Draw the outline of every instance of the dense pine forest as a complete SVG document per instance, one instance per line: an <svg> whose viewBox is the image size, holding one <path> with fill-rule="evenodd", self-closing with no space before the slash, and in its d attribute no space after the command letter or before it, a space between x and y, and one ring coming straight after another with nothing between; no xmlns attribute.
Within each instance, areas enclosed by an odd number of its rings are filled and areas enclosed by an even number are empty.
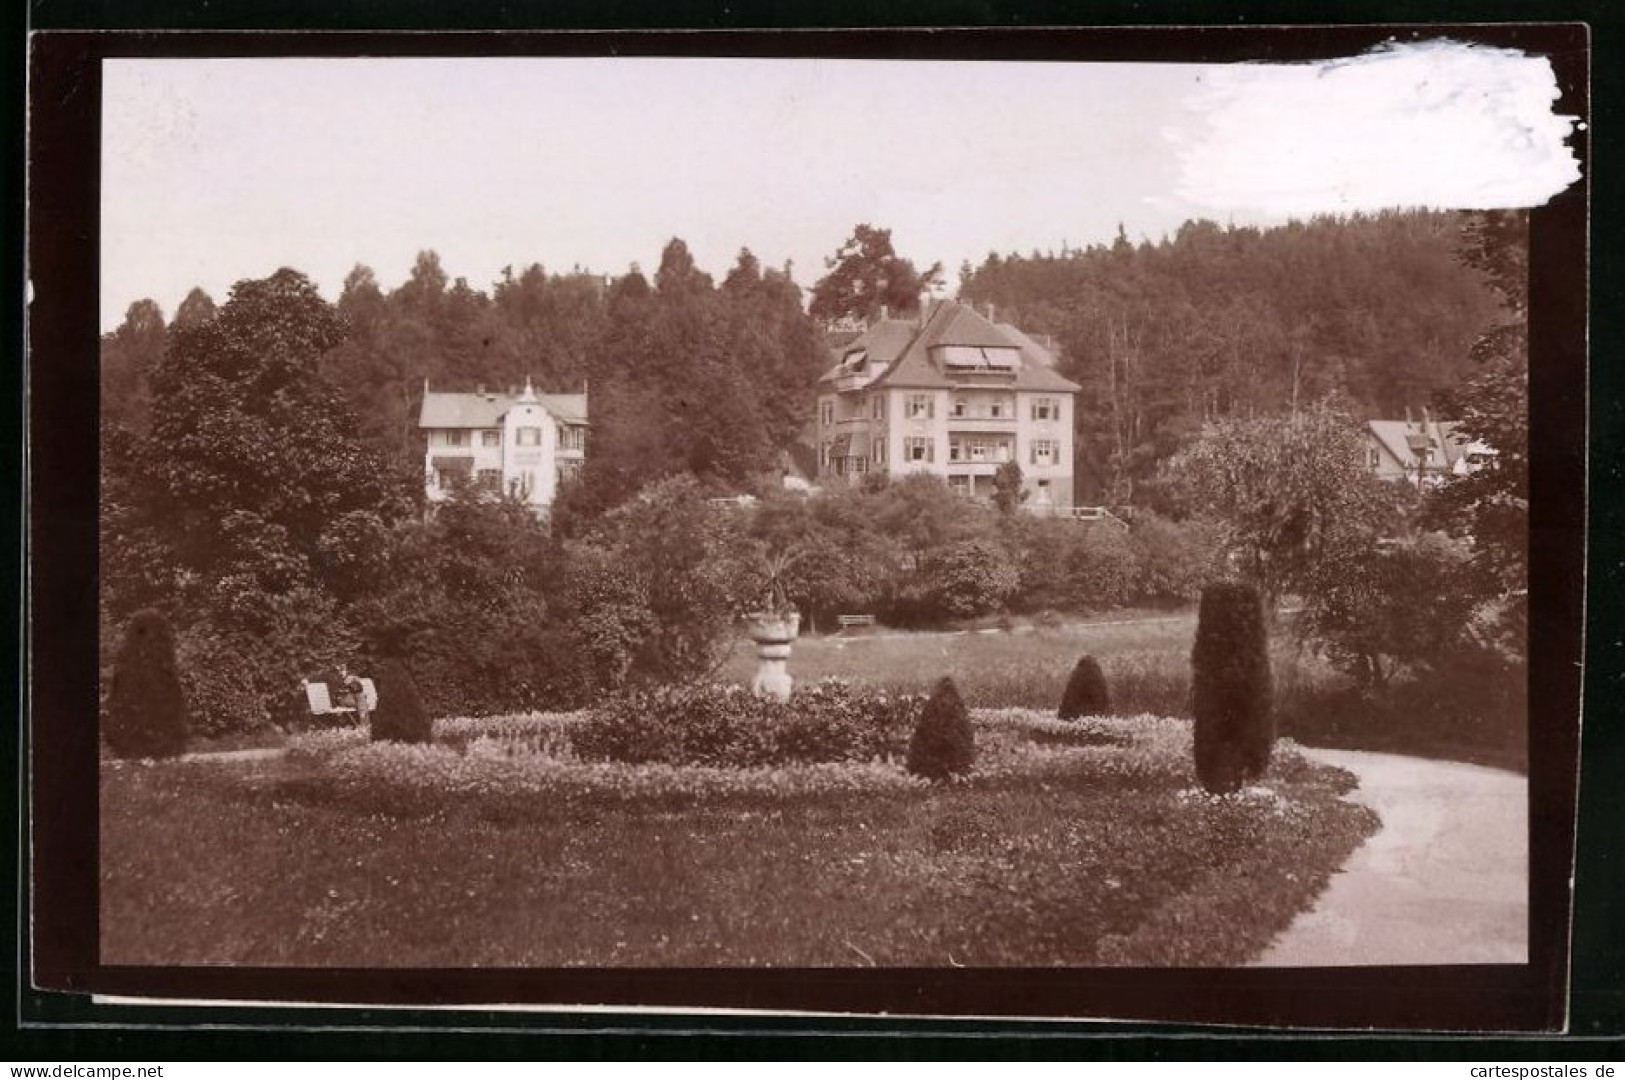
<svg viewBox="0 0 1625 1080"><path fill-rule="evenodd" d="M961 268L960 297L995 307L1000 319L1056 340L1064 372L1084 387L1077 410L1080 487L1115 505L1139 502L1158 465L1208 421L1231 416L1283 415L1329 395L1340 395L1348 411L1363 418L1396 417L1434 404L1439 393L1459 384L1471 369L1471 345L1500 315L1500 301L1479 274L1463 265L1465 214L1394 212L1345 220L1319 219L1272 229L1222 228L1210 222L1191 222L1160 244L1132 245L1124 235L1110 246L1024 256L989 255L980 266Z"/></svg>
<svg viewBox="0 0 1625 1080"><path fill-rule="evenodd" d="M1158 465L1208 421L1227 416L1280 415L1335 393L1358 416L1397 416L1426 407L1468 373L1471 343L1500 316L1496 295L1460 257L1464 214L1396 212L1259 229L1191 222L1160 243L1117 243L1049 254L996 255L960 270L960 296L1057 345L1063 372L1085 387L1077 411L1080 492L1119 506L1146 500ZM506 269L488 289L448 278L434 252L422 252L402 285L386 293L372 268L356 266L334 303L347 328L343 341L321 357L320 371L348 400L365 443L410 476L421 466L415 416L426 379L436 389L514 388L530 376L544 392L591 392L594 430L590 479L598 507L616 503L648 481L681 471L734 490L771 471L812 414L812 384L827 362L820 333L787 269L764 269L747 249L719 283L697 268L682 241L670 242L651 281L636 267L616 278L582 270ZM149 382L171 329L155 303L133 303L122 326L102 340L104 420L141 432L148 423ZM883 231L859 227L865 242L879 233L884 245L849 243L842 253L885 271L879 288L897 309L896 280L913 266L893 253ZM198 290L174 313L173 327L210 318L215 302ZM863 275L840 286L860 295L847 306L861 315ZM815 289L811 307L829 313L833 305Z"/></svg>

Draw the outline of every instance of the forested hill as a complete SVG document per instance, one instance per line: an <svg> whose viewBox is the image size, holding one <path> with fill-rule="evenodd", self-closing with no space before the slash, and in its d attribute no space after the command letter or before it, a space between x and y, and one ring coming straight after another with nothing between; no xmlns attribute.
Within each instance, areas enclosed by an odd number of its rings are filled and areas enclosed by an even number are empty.
<svg viewBox="0 0 1625 1080"><path fill-rule="evenodd" d="M823 339L787 272L764 267L746 250L719 284L696 267L681 239L667 243L652 281L635 267L617 279L581 271L549 273L538 265L504 273L488 292L448 278L432 250L420 254L405 283L387 293L365 265L351 271L334 305L345 329L344 341L320 357L319 374L344 393L363 441L405 476L421 476L423 450L417 420L425 384L439 390L514 389L530 378L539 392L590 392L592 441L584 487L598 504L617 502L643 485L670 473L687 472L732 490L777 466L778 458L813 413L813 383L828 365ZM131 306L124 324L102 341L102 401L105 426L146 430L150 373L156 370L171 334L156 304L147 299ZM176 323L213 316L213 301L196 291L177 314Z"/></svg>
<svg viewBox="0 0 1625 1080"><path fill-rule="evenodd" d="M1473 341L1501 316L1493 292L1459 258L1466 215L1414 212L1248 230L1191 222L1163 244L1117 244L1052 255L994 257L961 271L961 298L998 307L998 318L1059 342L1065 373L1081 384L1078 449L1081 497L1124 504L1142 497L1156 466L1205 420L1224 415L1275 414L1339 391L1358 416L1401 415L1461 380ZM732 491L773 470L814 411L814 381L829 363L821 335L788 271L761 267L747 249L719 283L696 267L681 239L670 241L650 279L634 269L617 279L583 271L506 270L487 291L448 277L433 252L422 252L404 284L386 292L370 268L356 266L333 302L346 336L317 366L347 399L363 439L408 478L419 475L422 451L416 421L425 379L437 389L509 388L531 377L540 391L591 393L592 442L582 495L602 507L671 472L689 472ZM102 342L102 395L105 426L145 431L152 373L177 327L213 319L215 302L195 290L168 325L152 300L132 304L124 324ZM889 231L860 225L811 296L814 310L861 316L912 295L931 278L891 250Z"/></svg>
<svg viewBox="0 0 1625 1080"><path fill-rule="evenodd" d="M1085 387L1078 404L1080 480L1108 502L1130 502L1164 458L1205 420L1225 415L1280 414L1336 391L1360 417L1399 416L1432 404L1436 392L1458 384L1470 367L1472 342L1502 317L1496 296L1479 275L1459 261L1468 214L1416 211L1296 223L1272 229L1222 228L1210 222L1190 222L1163 243L1134 245L1122 236L1112 245L1026 257L990 255L980 266L962 268L960 295L980 305L995 304L999 319L1057 340L1065 373Z"/></svg>

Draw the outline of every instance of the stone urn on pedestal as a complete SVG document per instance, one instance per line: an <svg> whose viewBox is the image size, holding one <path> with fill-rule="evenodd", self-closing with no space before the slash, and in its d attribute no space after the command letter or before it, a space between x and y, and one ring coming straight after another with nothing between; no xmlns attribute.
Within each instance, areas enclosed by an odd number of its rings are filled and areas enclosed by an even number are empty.
<svg viewBox="0 0 1625 1080"><path fill-rule="evenodd" d="M759 609L747 615L747 633L757 646L759 666L752 683L753 694L787 702L793 687L793 679L787 668L793 642L799 634L800 614L790 603L784 586L783 575L796 558L791 552L779 552L768 558L764 602Z"/></svg>
<svg viewBox="0 0 1625 1080"><path fill-rule="evenodd" d="M800 613L793 610L785 612L771 610L752 613L748 618L748 634L757 646L759 666L752 683L752 691L757 695L787 702L793 689L793 679L788 670L787 663L791 655L792 645L799 632Z"/></svg>

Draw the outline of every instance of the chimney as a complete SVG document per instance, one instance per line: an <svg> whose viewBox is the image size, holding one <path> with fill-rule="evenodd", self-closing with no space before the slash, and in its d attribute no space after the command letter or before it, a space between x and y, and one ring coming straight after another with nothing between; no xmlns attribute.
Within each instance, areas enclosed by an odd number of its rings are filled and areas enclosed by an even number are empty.
<svg viewBox="0 0 1625 1080"><path fill-rule="evenodd" d="M997 323L997 316L996 305L990 301L987 306L987 316L989 323Z"/></svg>
<svg viewBox="0 0 1625 1080"><path fill-rule="evenodd" d="M882 304L880 310L880 317L881 321L885 321L889 319L889 305Z"/></svg>

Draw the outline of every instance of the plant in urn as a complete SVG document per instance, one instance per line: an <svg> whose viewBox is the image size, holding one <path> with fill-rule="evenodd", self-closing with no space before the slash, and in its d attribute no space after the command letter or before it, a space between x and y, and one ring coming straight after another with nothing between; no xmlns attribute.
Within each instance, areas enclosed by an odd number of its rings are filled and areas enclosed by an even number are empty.
<svg viewBox="0 0 1625 1080"><path fill-rule="evenodd" d="M799 631L800 614L789 601L783 576L798 556L787 552L776 552L767 559L767 580L763 606L748 615L748 635L757 644L759 667L752 684L752 690L756 695L788 701L793 687L793 679L787 668L793 642Z"/></svg>

